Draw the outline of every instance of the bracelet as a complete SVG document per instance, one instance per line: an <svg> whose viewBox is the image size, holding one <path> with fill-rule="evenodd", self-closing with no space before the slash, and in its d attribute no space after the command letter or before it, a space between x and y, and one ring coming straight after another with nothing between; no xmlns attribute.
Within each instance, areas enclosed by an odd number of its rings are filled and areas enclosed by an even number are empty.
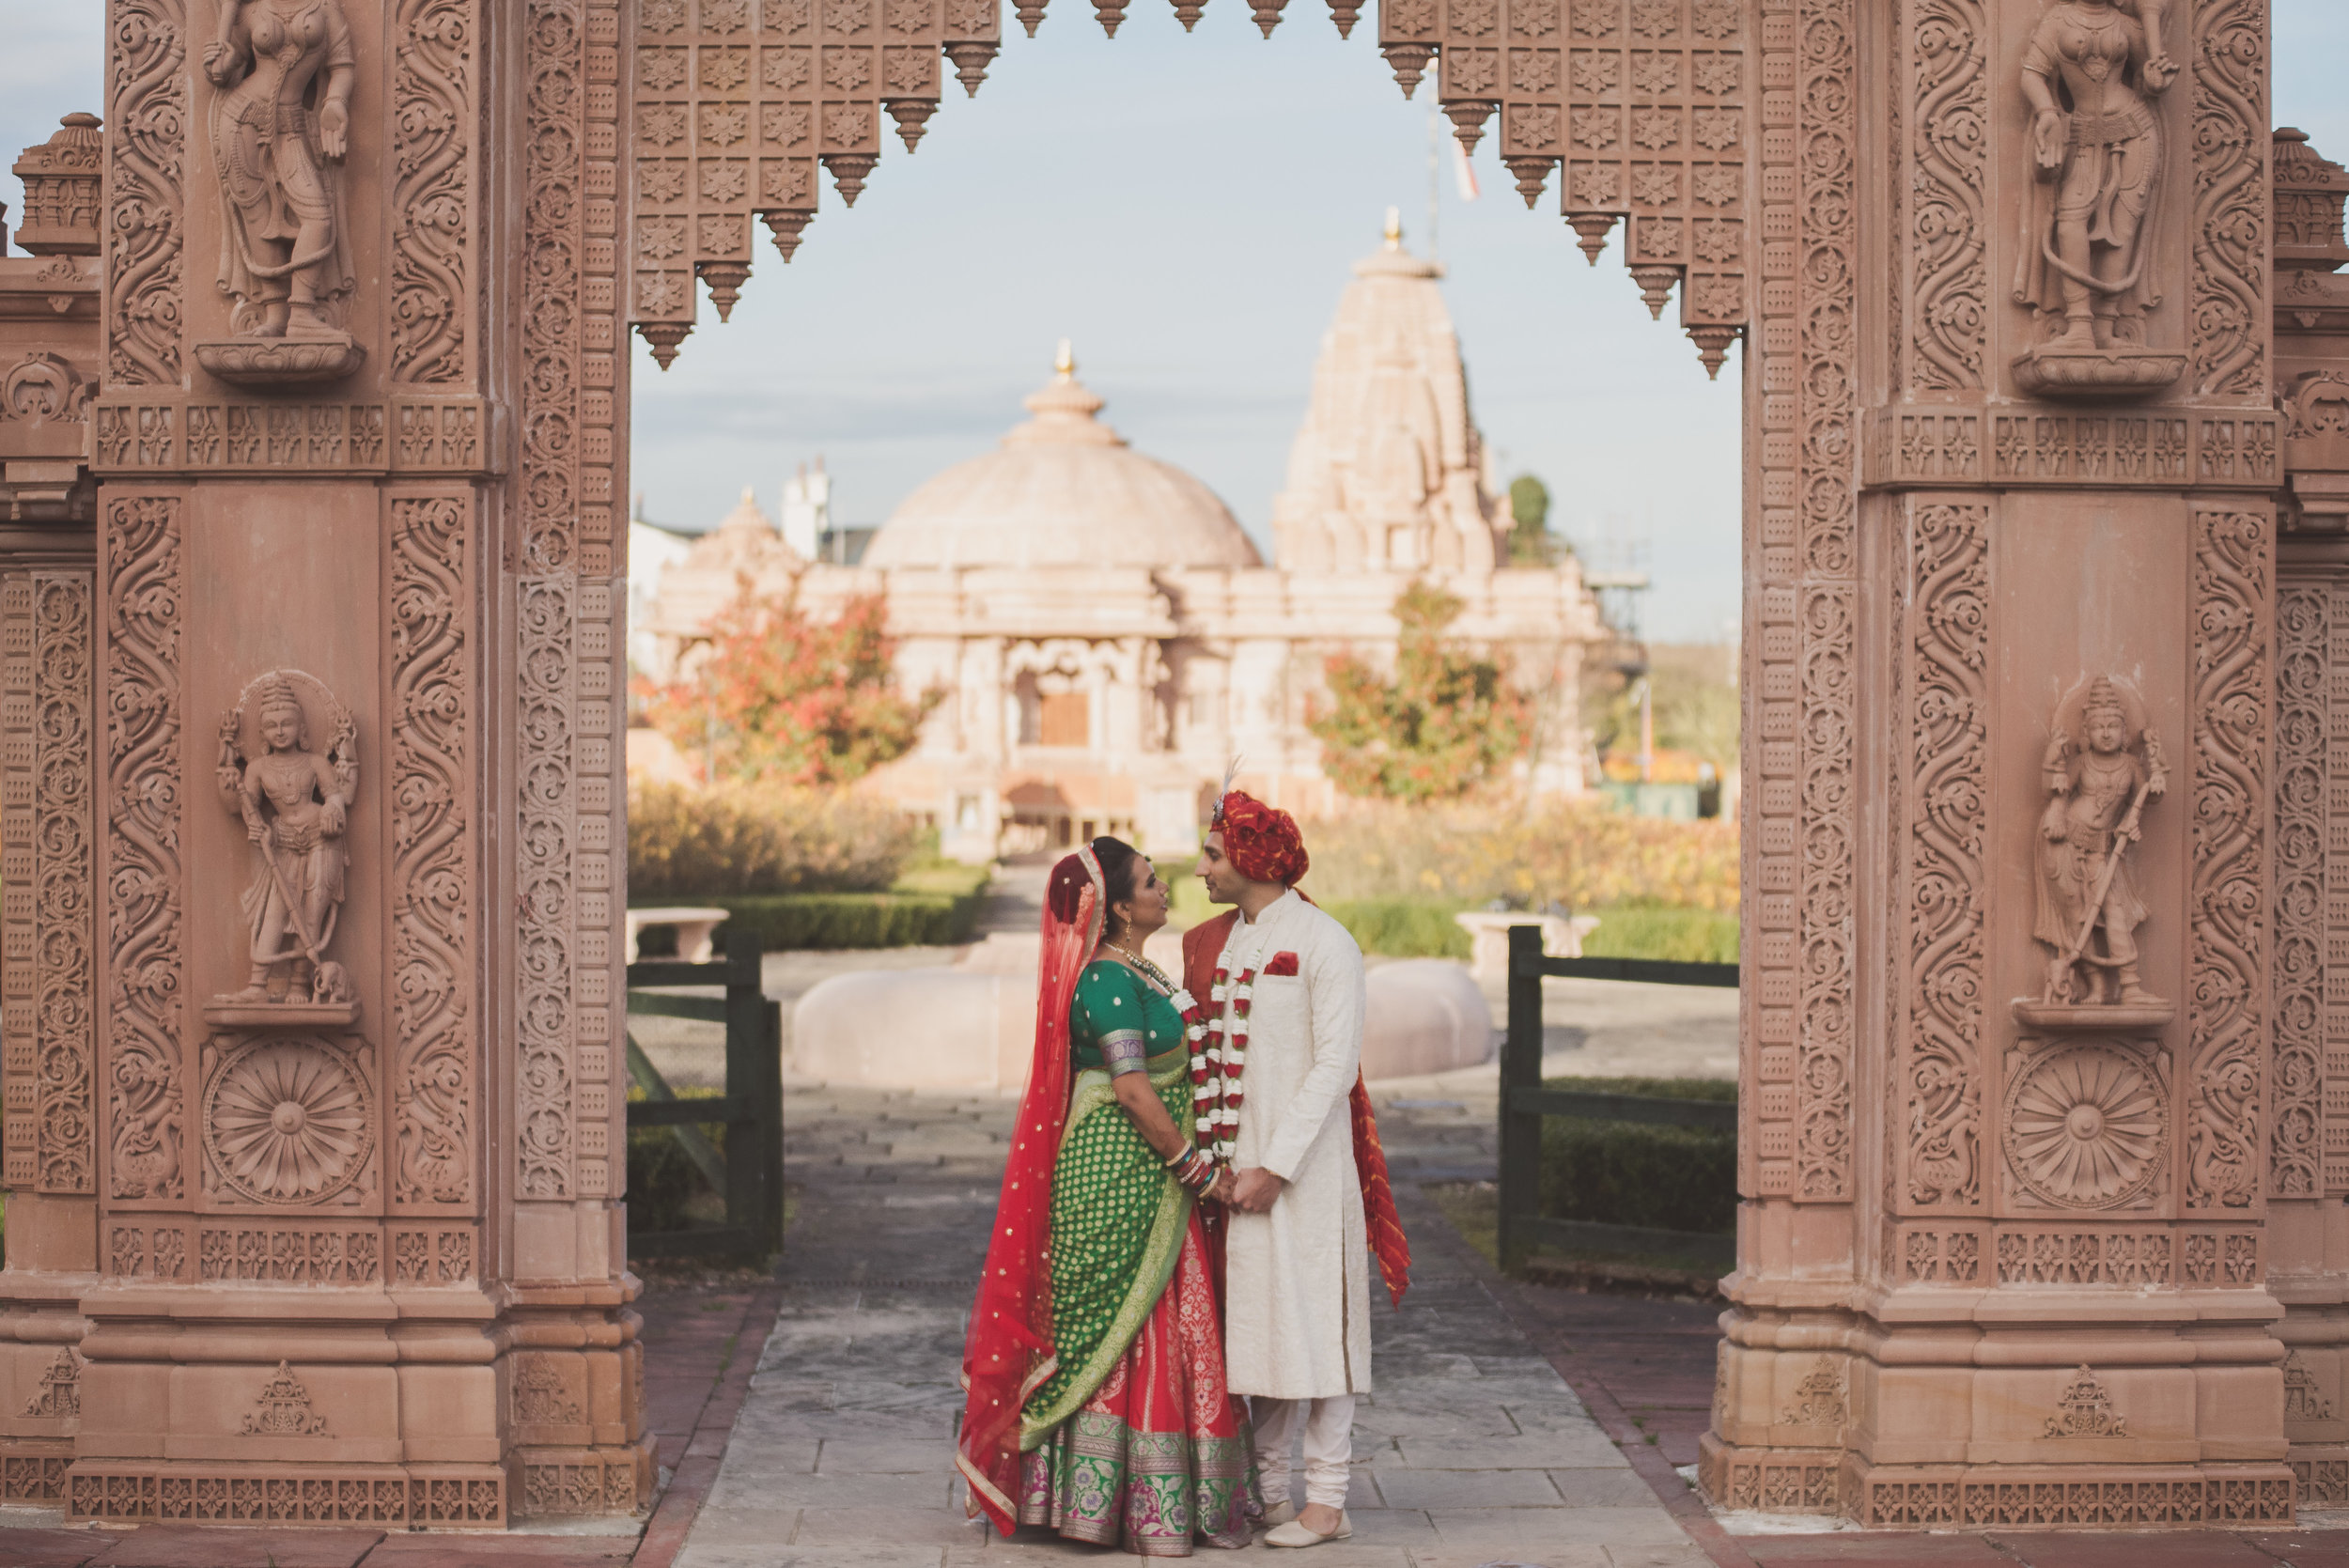
<svg viewBox="0 0 2349 1568"><path fill-rule="evenodd" d="M1203 1194L1210 1188L1225 1167L1204 1150L1193 1147L1164 1162L1167 1171L1188 1190Z"/></svg>

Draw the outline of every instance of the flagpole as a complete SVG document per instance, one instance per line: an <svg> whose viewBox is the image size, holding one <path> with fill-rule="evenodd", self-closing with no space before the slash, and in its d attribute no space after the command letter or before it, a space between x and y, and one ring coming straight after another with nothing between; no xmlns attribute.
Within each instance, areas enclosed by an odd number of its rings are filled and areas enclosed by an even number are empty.
<svg viewBox="0 0 2349 1568"><path fill-rule="evenodd" d="M1442 144L1441 116L1439 109L1432 101L1429 107L1427 258L1432 264L1438 260L1438 238Z"/></svg>

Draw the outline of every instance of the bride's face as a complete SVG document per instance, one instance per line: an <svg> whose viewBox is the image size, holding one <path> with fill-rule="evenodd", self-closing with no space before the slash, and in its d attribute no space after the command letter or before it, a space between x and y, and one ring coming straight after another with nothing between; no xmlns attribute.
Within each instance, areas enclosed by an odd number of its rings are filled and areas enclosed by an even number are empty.
<svg viewBox="0 0 2349 1568"><path fill-rule="evenodd" d="M1115 907L1114 911L1126 924L1127 945L1135 946L1166 924L1171 900L1171 888L1156 873L1154 867L1145 859L1138 867L1139 883L1131 899Z"/></svg>

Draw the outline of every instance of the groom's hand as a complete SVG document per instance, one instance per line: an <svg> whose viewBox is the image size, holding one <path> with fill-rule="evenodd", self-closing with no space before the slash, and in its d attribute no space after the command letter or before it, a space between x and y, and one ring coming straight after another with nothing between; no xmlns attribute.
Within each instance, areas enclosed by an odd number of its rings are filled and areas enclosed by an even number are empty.
<svg viewBox="0 0 2349 1568"><path fill-rule="evenodd" d="M1248 1168L1235 1171L1236 1180L1229 1202L1232 1208L1250 1213L1265 1213L1270 1209L1285 1186L1284 1178L1264 1168Z"/></svg>

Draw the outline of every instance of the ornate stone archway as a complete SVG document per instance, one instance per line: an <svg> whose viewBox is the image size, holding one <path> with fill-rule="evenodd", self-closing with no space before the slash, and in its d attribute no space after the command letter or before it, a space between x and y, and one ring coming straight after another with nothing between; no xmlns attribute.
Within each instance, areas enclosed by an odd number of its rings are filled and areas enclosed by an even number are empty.
<svg viewBox="0 0 2349 1568"><path fill-rule="evenodd" d="M686 339L700 278L723 313L748 280L755 217L789 254L817 212L820 170L848 199L876 174L885 130L918 138L952 70L974 88L1002 34L988 0L326 0L293 65L319 84L298 115L214 0L109 0L105 115L29 155L33 261L0 261L0 1074L10 1250L0 1282L0 1489L103 1518L393 1519L437 1526L637 1508L650 1489L621 1207L619 559L631 324L665 361ZM1741 1258L1703 1473L1717 1498L1899 1523L2240 1523L2349 1493L2341 1364L2349 1034L2329 990L2349 880L2332 848L2349 624L2341 171L2295 141L2269 151L2265 6L2248 0L1386 0L1378 41L1407 89L1425 76L1465 138L1492 132L1530 204L1550 185L1592 256L1622 220L1634 280L1717 367L1740 337L1746 389L1746 847ZM2112 893L2096 837L2155 772ZM298 852L257 859L247 829L291 812ZM334 781L264 806L272 768ZM310 740L268 738L271 704Z"/></svg>

